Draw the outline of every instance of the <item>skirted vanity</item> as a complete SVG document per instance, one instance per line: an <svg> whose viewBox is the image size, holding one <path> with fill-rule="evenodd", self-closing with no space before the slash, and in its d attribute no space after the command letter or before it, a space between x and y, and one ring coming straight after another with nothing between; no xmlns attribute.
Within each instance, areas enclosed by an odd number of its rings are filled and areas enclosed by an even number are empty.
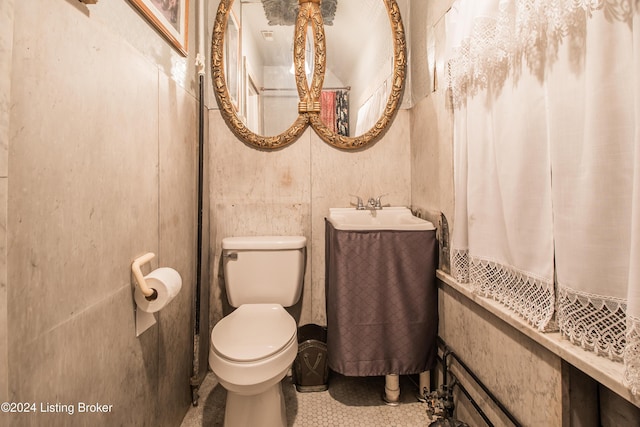
<svg viewBox="0 0 640 427"><path fill-rule="evenodd" d="M429 222L413 216L408 208L361 209L339 208L331 210L325 222L327 333L328 362L331 369L346 376L372 376L417 374L434 368L437 354L438 311L436 273L438 253L435 227Z"/></svg>

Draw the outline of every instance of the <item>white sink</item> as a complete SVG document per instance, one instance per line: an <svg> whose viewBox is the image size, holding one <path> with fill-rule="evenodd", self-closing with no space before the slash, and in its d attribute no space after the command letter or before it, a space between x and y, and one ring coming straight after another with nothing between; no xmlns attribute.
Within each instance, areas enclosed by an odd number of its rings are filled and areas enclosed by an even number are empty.
<svg viewBox="0 0 640 427"><path fill-rule="evenodd" d="M336 229L342 230L435 230L434 225L430 222L414 216L408 208L404 207L385 207L378 210L358 210L355 208L330 208L328 220Z"/></svg>

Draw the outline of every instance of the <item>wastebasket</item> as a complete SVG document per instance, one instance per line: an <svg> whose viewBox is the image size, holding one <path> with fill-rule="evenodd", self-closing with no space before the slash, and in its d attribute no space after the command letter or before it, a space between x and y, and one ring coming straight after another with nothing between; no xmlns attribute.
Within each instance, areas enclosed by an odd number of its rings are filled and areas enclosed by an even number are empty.
<svg viewBox="0 0 640 427"><path fill-rule="evenodd" d="M314 324L308 324L298 328L298 353L293 365L293 380L298 392L308 392L323 391L328 389L328 383L329 369L327 361L327 349L326 340L327 332L326 327Z"/></svg>

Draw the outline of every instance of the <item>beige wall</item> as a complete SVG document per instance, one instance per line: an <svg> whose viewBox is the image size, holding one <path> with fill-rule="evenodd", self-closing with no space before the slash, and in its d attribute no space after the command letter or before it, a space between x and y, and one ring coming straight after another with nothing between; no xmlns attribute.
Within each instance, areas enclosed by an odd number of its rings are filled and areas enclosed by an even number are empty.
<svg viewBox="0 0 640 427"><path fill-rule="evenodd" d="M439 334L455 352L524 426L562 426L564 395L561 359L451 288L440 283L439 298L440 321ZM494 406L471 378L453 361L452 370L497 427L511 425L498 408ZM482 419L460 391L456 390L457 417L472 425L483 425Z"/></svg>
<svg viewBox="0 0 640 427"><path fill-rule="evenodd" d="M212 248L214 273L211 277L217 277L221 239L228 236L278 234L303 235L307 237L308 261L302 300L293 313L300 314L300 324L313 323L325 324L324 287L324 219L330 207L346 207L356 200L349 194L356 194L366 199L384 194L383 202L398 206L410 204L410 183L409 110L400 110L392 126L382 139L365 150L350 152L338 150L323 142L312 130L308 130L292 145L276 151L262 151L245 145L234 136L225 124L218 110L210 110L211 172L211 194ZM228 310L220 283L216 278L211 287L212 298L211 303L213 325Z"/></svg>
<svg viewBox="0 0 640 427"><path fill-rule="evenodd" d="M8 336L7 313L7 249L6 245L7 237L7 223L8 167L9 119L11 76L14 0L7 0L0 3L0 402L8 401Z"/></svg>
<svg viewBox="0 0 640 427"><path fill-rule="evenodd" d="M0 261L0 379L2 400L71 404L82 402L113 405L110 414L22 414L11 419L0 413L0 425L178 425L191 402L190 378L192 370L192 307L195 261L197 107L193 57L183 58L125 1L102 1L88 7L76 0L2 2L0 9L0 116L1 160L8 141L8 161L0 161L0 212L7 211L6 229L8 253L6 290ZM134 258L148 251L158 254L151 267L171 266L181 273L184 287L176 299L156 316L159 323L136 339L130 265ZM5 222L1 214L0 243L4 240ZM195 2L191 3L191 21L195 22ZM10 101L4 98L6 85L10 84Z"/></svg>
<svg viewBox="0 0 640 427"><path fill-rule="evenodd" d="M411 116L411 169L412 173L411 186L411 202L414 207L429 211L443 212L450 222L453 217L454 201L453 178L453 139L452 128L453 118L451 109L447 105L446 79L444 73L444 63L446 34L443 16L453 0L444 0L425 2L414 0L411 5L410 27L412 36L411 57L411 68L413 76L411 91L414 103Z"/></svg>

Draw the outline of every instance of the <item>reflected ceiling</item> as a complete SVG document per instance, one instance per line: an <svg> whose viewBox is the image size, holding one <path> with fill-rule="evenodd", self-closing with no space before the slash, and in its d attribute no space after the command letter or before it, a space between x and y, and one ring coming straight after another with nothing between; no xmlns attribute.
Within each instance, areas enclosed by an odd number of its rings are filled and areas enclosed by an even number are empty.
<svg viewBox="0 0 640 427"><path fill-rule="evenodd" d="M281 25L292 26L295 24L299 8L299 4L298 0L262 0L265 14L269 25ZM323 0L321 3L321 12L323 19L325 25L332 25L336 10L337 4L337 0Z"/></svg>
<svg viewBox="0 0 640 427"><path fill-rule="evenodd" d="M322 8L329 3L333 3L333 24L325 29L327 42L330 51L328 60L332 72L348 86L354 81L351 75L356 68L356 64L365 50L371 63L383 64L393 52L392 41L389 31L389 20L384 1L380 0L341 0L338 4L337 0L322 0ZM242 23L251 33L257 44L265 66L287 66L292 63L293 27L282 25L267 25L265 18L265 8L270 7L276 9L286 3L294 3L297 11L299 0L263 0L240 0L245 5L242 9ZM265 39L264 33L271 35L269 40ZM271 2L276 6L265 6ZM374 50L368 46L375 46Z"/></svg>

